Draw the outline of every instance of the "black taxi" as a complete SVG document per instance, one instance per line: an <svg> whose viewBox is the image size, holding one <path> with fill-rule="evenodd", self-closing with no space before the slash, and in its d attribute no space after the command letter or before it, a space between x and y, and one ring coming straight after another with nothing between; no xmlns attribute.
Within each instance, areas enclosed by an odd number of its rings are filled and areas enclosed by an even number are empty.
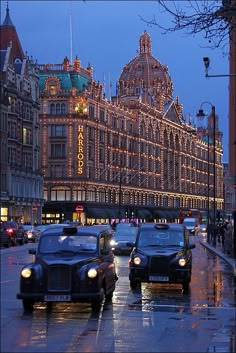
<svg viewBox="0 0 236 353"><path fill-rule="evenodd" d="M90 302L94 305L100 305L104 299L111 300L114 292L117 279L114 255L110 245L111 235L105 228L93 226L69 226L64 226L50 227L43 232L40 238L37 249L29 249L29 253L35 255L34 262L28 264L23 267L20 274L20 290L16 297L22 300L24 310L33 310L33 305L37 302Z"/></svg>
<svg viewBox="0 0 236 353"><path fill-rule="evenodd" d="M129 264L129 275L130 287L134 289L143 282L151 282L173 284L181 284L184 291L188 290L191 281L192 261L192 254L191 249L195 248L195 244L189 244L188 230L182 224L168 223L144 223L139 226L136 242L130 245L133 249L130 255Z"/></svg>

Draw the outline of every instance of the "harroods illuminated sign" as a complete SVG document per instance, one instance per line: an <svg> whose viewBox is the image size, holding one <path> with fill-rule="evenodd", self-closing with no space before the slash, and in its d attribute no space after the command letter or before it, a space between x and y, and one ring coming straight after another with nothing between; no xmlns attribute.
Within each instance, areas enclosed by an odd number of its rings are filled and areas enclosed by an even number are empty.
<svg viewBox="0 0 236 353"><path fill-rule="evenodd" d="M83 126L79 125L78 128L78 138L77 142L78 150L77 156L78 168L78 175L79 175L83 174L84 162L84 130Z"/></svg>

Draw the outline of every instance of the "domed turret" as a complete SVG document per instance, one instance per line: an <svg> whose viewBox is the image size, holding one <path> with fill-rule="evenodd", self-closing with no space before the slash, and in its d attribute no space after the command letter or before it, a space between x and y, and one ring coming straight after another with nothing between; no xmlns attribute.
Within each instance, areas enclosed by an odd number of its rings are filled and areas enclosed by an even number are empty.
<svg viewBox="0 0 236 353"><path fill-rule="evenodd" d="M124 66L118 82L118 95L119 99L123 104L125 101L138 100L143 103L148 104L160 110L162 110L166 98L172 99L173 95L173 85L169 75L167 66L163 66L151 53L151 39L149 34L145 30L141 36L139 42L139 54L131 60L128 64Z"/></svg>

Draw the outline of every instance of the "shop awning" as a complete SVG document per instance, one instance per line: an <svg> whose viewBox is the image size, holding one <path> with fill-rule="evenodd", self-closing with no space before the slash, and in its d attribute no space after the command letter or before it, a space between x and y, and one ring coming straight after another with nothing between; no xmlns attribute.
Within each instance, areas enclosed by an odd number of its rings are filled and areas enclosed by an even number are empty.
<svg viewBox="0 0 236 353"><path fill-rule="evenodd" d="M108 216L105 208L92 208L88 207L87 210L86 214L87 218L93 218L97 219L100 218L104 218L102 219L108 218Z"/></svg>
<svg viewBox="0 0 236 353"><path fill-rule="evenodd" d="M138 218L143 219L147 218L152 216L150 212L151 211L149 211L145 209L139 209L138 212Z"/></svg>

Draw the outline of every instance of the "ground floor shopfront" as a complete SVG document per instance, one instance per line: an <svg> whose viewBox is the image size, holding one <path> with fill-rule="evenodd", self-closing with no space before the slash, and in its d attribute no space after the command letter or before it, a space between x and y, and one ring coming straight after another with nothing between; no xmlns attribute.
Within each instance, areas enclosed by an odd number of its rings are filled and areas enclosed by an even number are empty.
<svg viewBox="0 0 236 353"><path fill-rule="evenodd" d="M83 224L106 223L112 223L115 221L134 220L143 222L147 221L178 222L179 214L178 209L168 209L153 207L121 206L114 206L103 203L80 203L80 204L73 202L47 202L42 209L42 223L62 223L68 221L80 222Z"/></svg>

